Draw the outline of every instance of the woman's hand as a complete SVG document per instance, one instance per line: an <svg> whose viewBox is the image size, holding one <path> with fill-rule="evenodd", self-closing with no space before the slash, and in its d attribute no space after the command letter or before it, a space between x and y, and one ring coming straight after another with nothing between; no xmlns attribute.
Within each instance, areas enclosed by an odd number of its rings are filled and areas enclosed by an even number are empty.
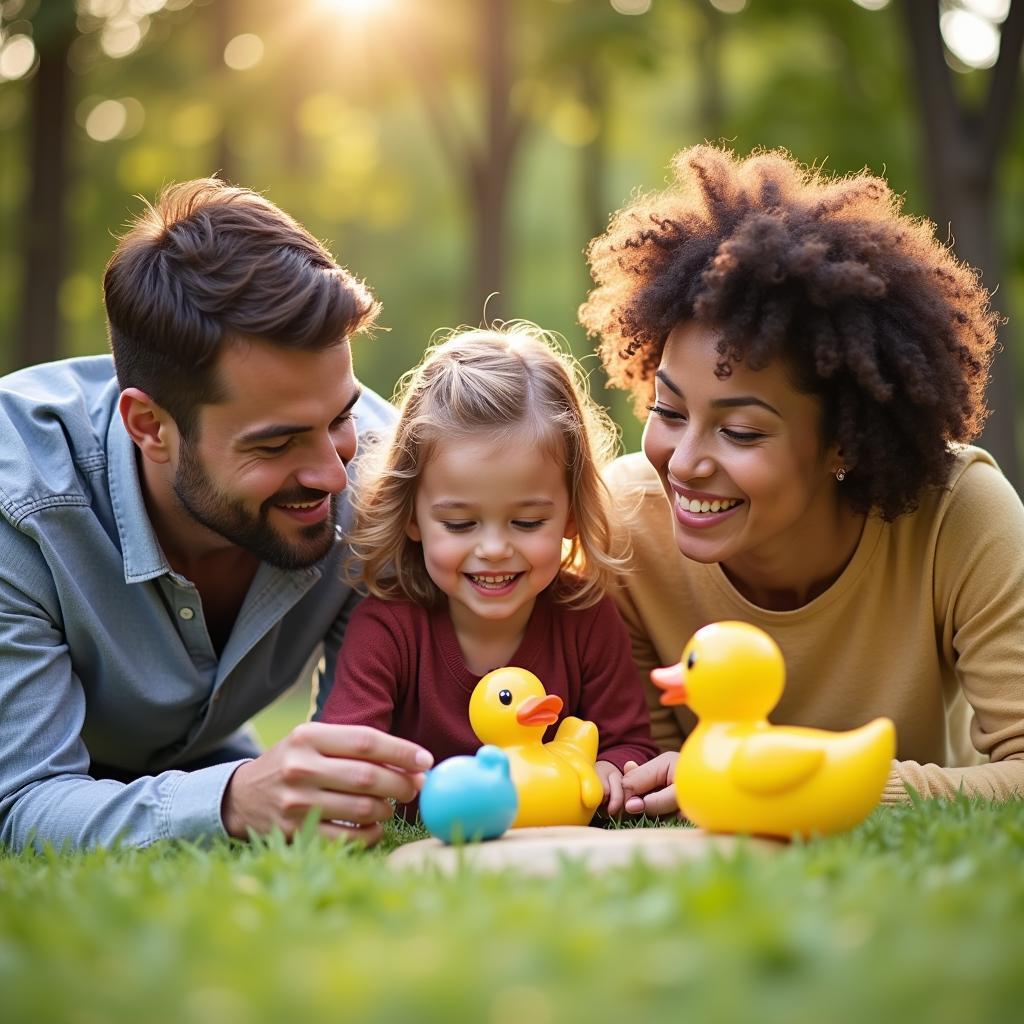
<svg viewBox="0 0 1024 1024"><path fill-rule="evenodd" d="M621 784L625 811L630 814L644 814L649 817L658 817L673 814L679 811L674 782L678 752L666 752L639 766L634 762L627 762Z"/></svg>

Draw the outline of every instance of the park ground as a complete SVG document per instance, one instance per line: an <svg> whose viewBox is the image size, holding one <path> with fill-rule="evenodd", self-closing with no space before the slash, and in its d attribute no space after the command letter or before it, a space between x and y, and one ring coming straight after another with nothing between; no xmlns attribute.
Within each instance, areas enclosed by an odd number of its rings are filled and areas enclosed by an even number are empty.
<svg viewBox="0 0 1024 1024"><path fill-rule="evenodd" d="M0 1018L7 1024L108 1024L326 1022L482 1022L528 1024L669 1020L802 1024L1007 1022L1018 1018L1024 1001L1024 800L996 805L964 799L879 809L857 829L843 836L790 845L771 857L745 848L660 872L640 863L595 877L569 862L552 878L464 871L451 875L394 870L387 852L425 834L412 826L391 826L381 847L368 852L324 843L315 835L201 847L171 843L138 850L0 855ZM293 695L259 723L266 739L286 728L301 705Z"/></svg>

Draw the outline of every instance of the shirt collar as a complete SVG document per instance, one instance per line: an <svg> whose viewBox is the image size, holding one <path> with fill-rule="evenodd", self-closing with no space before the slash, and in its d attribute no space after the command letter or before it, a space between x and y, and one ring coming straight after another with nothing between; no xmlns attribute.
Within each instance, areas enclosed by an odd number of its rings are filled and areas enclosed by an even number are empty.
<svg viewBox="0 0 1024 1024"><path fill-rule="evenodd" d="M107 433L107 456L108 478L112 505L120 540L126 583L143 582L169 572L170 567L160 546L148 516L139 476L135 444L127 433L120 415L115 410Z"/></svg>

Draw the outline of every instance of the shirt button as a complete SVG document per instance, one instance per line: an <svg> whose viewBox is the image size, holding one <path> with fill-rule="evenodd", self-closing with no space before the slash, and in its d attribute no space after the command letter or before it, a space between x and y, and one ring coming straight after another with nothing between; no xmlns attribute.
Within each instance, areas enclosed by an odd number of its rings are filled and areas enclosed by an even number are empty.
<svg viewBox="0 0 1024 1024"><path fill-rule="evenodd" d="M192 620L195 614L193 609L189 607L182 607L179 611L180 618L187 621Z"/></svg>

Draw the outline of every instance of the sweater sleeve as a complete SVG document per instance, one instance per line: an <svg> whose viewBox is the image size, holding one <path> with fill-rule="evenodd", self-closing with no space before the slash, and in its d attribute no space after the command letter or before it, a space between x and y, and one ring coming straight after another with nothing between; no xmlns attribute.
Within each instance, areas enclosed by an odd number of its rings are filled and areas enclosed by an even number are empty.
<svg viewBox="0 0 1024 1024"><path fill-rule="evenodd" d="M907 801L907 784L926 797L950 797L959 792L1000 800L1024 793L1024 507L1010 484L994 466L979 460L968 465L954 485L937 539L934 584L937 628L941 628L945 655L953 660L958 681L973 712L970 738L978 751L989 758L989 764L948 768L908 761L896 762L882 799L886 802Z"/></svg>
<svg viewBox="0 0 1024 1024"><path fill-rule="evenodd" d="M659 751L678 751L684 739L678 720L669 709L660 704L658 691L649 682L651 669L661 666L661 662L635 604L632 593L626 585L616 589L615 598L618 610L625 625L630 646L633 671L647 706L651 732L654 744Z"/></svg>
<svg viewBox="0 0 1024 1024"><path fill-rule="evenodd" d="M660 751L678 751L684 738L678 719L670 709L660 704L659 692L650 682L650 671L664 663L658 655L651 628L642 611L643 600L638 600L637 584L652 574L658 576L657 567L650 564L651 553L645 539L658 533L658 528L669 513L660 490L654 492L639 475L647 464L640 453L617 459L605 471L605 479L616 504L615 529L622 535L616 538L632 551L632 563L621 577L612 595L628 631L634 668L647 703L653 740Z"/></svg>
<svg viewBox="0 0 1024 1024"><path fill-rule="evenodd" d="M366 598L351 615L338 656L334 680L321 716L322 721L333 724L365 725L389 732L398 700L403 660L402 632L393 627L386 603L374 598Z"/></svg>
<svg viewBox="0 0 1024 1024"><path fill-rule="evenodd" d="M649 717L642 685L632 661L630 638L613 602L606 597L590 611L588 632L583 641L584 660L582 689L579 716L595 723L599 731L599 759L611 762L621 771L628 760L644 763L659 752L651 737Z"/></svg>

